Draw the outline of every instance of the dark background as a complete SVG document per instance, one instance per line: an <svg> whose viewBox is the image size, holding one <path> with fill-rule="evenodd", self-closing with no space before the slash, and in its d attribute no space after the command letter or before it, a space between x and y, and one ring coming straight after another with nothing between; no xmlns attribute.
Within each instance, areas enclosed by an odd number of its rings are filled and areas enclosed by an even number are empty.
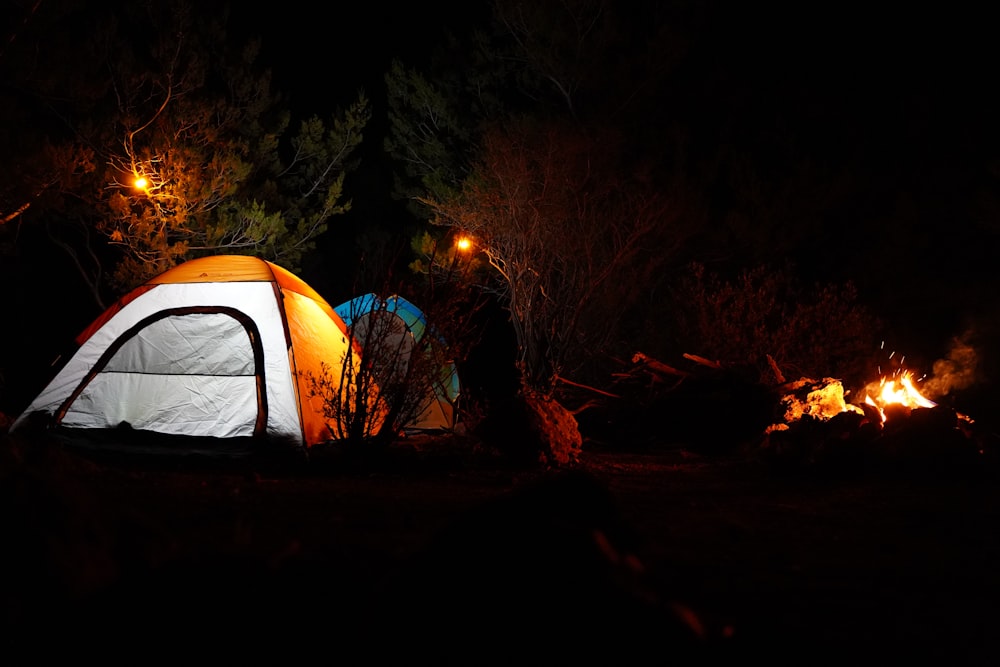
<svg viewBox="0 0 1000 667"><path fill-rule="evenodd" d="M76 631L80 652L203 650L190 633L231 654L344 649L413 651L399 634L407 630L427 653L480 663L499 646L533 657L540 627L553 655L571 648L588 658L588 644L569 644L569 636L625 649L607 630L622 625L623 601L651 593L690 604L716 638L730 628L734 639L691 654L703 660L786 656L791 663L865 663L936 659L945 664L993 664L996 658L998 506L995 478L979 468L951 476L936 458L917 474L867 478L852 464L844 477L816 478L723 461L721 465L678 448L659 456L584 452L586 467L613 496L568 494L562 485L533 487L530 474L479 462L467 446L456 461L435 446L422 451L405 442L400 460L389 458L381 466L296 477L99 467L35 447L1 465L9 502L1 504L11 546L0 559L11 606L13 636L37 653ZM997 104L993 97L997 59L987 7L970 4L673 2L687 40L672 86L655 94L664 119L684 118L707 154L720 145L747 151L767 187L791 181L795 163L783 159L789 147L821 168L818 177L795 180L785 215L811 239L794 256L810 278L857 280L862 298L891 320L890 348L930 364L968 333L987 388L996 345ZM241 3L237 18L275 44L265 52L298 109L324 114L365 87L377 106L382 74L391 55L420 60L437 41L436 28L462 24L445 3L363 4L346 7L286 2L265 5ZM39 389L49 360L93 317L59 254L22 259L41 265L49 280L28 285L3 318L6 385L26 401ZM355 206L348 225L332 224L326 250L351 249L351 228L399 220L403 210L388 199L389 175L374 132L361 170L347 180ZM619 526L644 564L649 579L630 589L592 551L569 548ZM677 641L663 641L666 620L655 613L656 632L642 637L640 662L679 660ZM304 276L335 304L349 287L319 264ZM544 594L580 583L586 606ZM542 616L539 623L512 623L510 610ZM968 412L982 420L995 404L984 399Z"/></svg>
<svg viewBox="0 0 1000 667"><path fill-rule="evenodd" d="M774 259L793 259L806 281L854 281L862 300L890 322L887 349L906 355L925 373L961 339L972 347L981 387L991 388L998 327L996 253L1000 206L994 73L998 60L987 9L970 2L915 6L899 2L777 3L750 4L727 1L650 3L672 20L679 55L662 87L646 91L650 127L679 122L689 130L690 149L697 154L738 156L752 164L763 191L772 193L781 210L748 212L782 221L772 234L799 237L793 253L776 250ZM352 236L365 227L400 228L409 221L401 204L391 199L391 166L381 148L385 127L384 74L393 58L421 67L448 31L466 35L472 25L487 25L489 2L374 3L322 7L301 1L262 5L234 4L232 22L238 34L262 36L264 61L273 65L275 87L285 91L296 114L328 116L363 89L372 101L373 115L362 150L362 167L347 178L346 191L354 206L344 220L333 220L318 256L304 268L304 277L334 304L354 295L338 269L338 259L356 253ZM25 349L7 367L6 385L24 386L24 402L40 387L45 367L95 314L75 290L66 260L55 254L21 259L28 265L46 264L46 282L28 288L44 291L45 300L27 291L11 311L18 314L8 343ZM727 193L709 193L720 220L728 213Z"/></svg>
<svg viewBox="0 0 1000 667"><path fill-rule="evenodd" d="M1000 327L996 263L1000 220L1000 140L996 120L1000 115L992 83L999 59L987 12L974 2L916 5L899 2L749 3L719 1L654 3L672 21L680 55L662 87L648 91L652 125L679 122L690 131L690 151L749 160L764 192L773 194L777 210L750 213L781 218L777 237L799 237L793 253L777 247L768 261L793 260L805 281L856 284L862 301L888 322L889 339L871 343L910 361L919 373L933 373L934 363L962 347L980 390L970 407L981 410L991 403ZM471 24L486 25L490 3L478 2L455 8L445 3L431 3L388 12L376 5L356 9L351 31L358 41L326 39L328 25L301 23L296 11L269 26L264 41L276 45L272 53L278 84L284 79L304 108L332 108L363 87L375 101L372 136L380 132L382 77L391 58L423 64L447 30L463 35ZM353 178L354 216L365 224L383 224L404 213L386 197L391 177L378 140L366 144L365 163ZM709 195L722 218L729 203L722 192ZM326 80L322 62L349 63ZM313 276L323 287L335 290L336 277ZM333 224L330 245L341 244ZM293 38L299 48L279 46Z"/></svg>

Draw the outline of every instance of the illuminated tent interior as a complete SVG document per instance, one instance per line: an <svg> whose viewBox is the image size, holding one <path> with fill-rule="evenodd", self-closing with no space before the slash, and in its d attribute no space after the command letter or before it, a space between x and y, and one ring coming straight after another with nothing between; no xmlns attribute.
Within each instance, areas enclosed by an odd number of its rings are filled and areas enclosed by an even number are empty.
<svg viewBox="0 0 1000 667"><path fill-rule="evenodd" d="M237 452L252 451L254 443L278 443L300 451L335 438L335 431L324 415L321 398L310 395L309 375L320 377L325 362L327 373L339 377L343 362L357 363L359 357L350 344L345 323L316 291L289 271L256 257L230 255L194 259L164 272L120 298L76 338L76 351L13 424L12 431L35 420L72 434L95 435L102 432L188 436L192 438L164 438L180 450L198 440L199 446Z"/></svg>
<svg viewBox="0 0 1000 667"><path fill-rule="evenodd" d="M401 296L393 295L383 299L372 292L357 297L339 305L335 310L348 326L354 341L361 345L363 353L384 355L383 363L394 367L396 374L405 374L414 350L419 350L426 358L419 368L432 374L427 380L427 390L424 400L415 411L415 417L403 427L409 431L453 430L456 424L456 407L460 392L459 376L453 360L445 358L444 345L434 345L438 338L428 335L428 325L424 313L415 305Z"/></svg>

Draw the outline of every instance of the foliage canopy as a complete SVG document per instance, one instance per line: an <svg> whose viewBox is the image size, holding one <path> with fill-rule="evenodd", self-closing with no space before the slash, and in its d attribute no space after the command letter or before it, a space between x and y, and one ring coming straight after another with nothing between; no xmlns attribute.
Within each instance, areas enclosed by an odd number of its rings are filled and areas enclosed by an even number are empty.
<svg viewBox="0 0 1000 667"><path fill-rule="evenodd" d="M44 225L49 240L69 253L99 306L107 290L117 293L186 259L219 252L258 255L295 271L333 216L346 212L352 204L344 193L344 178L356 165L355 153L371 113L364 92L350 106L327 119L312 116L294 124L281 96L271 90L271 72L258 64L260 41L228 31L228 11L203 12L184 0L161 3L120 3L83 7L78 2L38 4L0 58L0 74L5 82L1 125L9 129L17 119L33 118L27 138L12 143L16 153L5 165L4 191L0 194L0 216L9 223Z"/></svg>

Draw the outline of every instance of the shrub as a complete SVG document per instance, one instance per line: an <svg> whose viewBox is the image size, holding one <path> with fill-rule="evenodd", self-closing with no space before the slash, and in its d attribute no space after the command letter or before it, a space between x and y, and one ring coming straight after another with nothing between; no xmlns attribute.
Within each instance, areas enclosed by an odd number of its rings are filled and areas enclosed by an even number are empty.
<svg viewBox="0 0 1000 667"><path fill-rule="evenodd" d="M854 284L818 284L807 288L800 284L790 266L775 269L763 266L743 271L733 279L725 279L694 262L682 280L675 284L668 300L670 321L668 343L676 353L688 352L722 361L757 365L762 377L775 377L771 359L785 378L834 376L844 381L845 386L858 386L868 380L873 369L877 368L878 342L883 323L860 302Z"/></svg>

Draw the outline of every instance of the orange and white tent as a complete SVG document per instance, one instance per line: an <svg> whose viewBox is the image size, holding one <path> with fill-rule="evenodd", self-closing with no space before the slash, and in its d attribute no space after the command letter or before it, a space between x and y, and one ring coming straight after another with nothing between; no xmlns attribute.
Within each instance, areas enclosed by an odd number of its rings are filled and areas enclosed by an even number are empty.
<svg viewBox="0 0 1000 667"><path fill-rule="evenodd" d="M68 429L119 429L211 439L272 440L303 448L338 438L324 414L322 399L310 393L310 376L340 378L344 363L358 364L359 356L349 340L345 323L318 293L294 274L272 263L253 257L228 255L191 260L165 272L126 294L77 337L75 353L12 425L12 431L40 412L47 424Z"/></svg>

